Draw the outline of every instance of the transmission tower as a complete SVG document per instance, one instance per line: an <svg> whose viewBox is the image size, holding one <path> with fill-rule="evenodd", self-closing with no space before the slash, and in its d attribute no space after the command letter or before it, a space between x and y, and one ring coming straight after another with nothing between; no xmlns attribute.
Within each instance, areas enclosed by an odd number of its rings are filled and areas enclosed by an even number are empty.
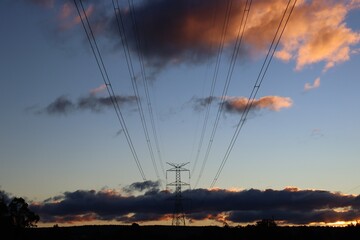
<svg viewBox="0 0 360 240"><path fill-rule="evenodd" d="M181 189L182 191L182 186L190 186L190 184L181 181L181 172L189 172L189 179L190 177L190 172L188 169L182 168L190 162L178 164L172 163L166 163L173 167L169 169L166 172L166 180L167 178L167 173L170 172L175 172L175 181L167 184L167 188L168 186L175 187L175 195L174 199L175 203L173 215L172 224L176 226L185 225L185 216L182 203L183 199Z"/></svg>

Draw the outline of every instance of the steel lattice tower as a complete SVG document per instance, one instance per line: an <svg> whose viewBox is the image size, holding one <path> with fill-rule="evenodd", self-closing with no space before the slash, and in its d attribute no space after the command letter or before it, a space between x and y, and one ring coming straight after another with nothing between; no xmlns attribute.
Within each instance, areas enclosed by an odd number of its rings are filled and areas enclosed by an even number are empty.
<svg viewBox="0 0 360 240"><path fill-rule="evenodd" d="M190 162L178 164L170 163L166 163L173 167L173 168L168 169L166 172L166 179L167 177L167 172L175 172L175 182L173 182L166 185L168 186L175 187L175 200L174 198L175 203L173 217L172 221L172 225L180 226L181 225L185 225L185 216L183 207L182 203L183 199L181 189L182 191L182 186L190 186L190 184L181 181L181 172L185 171L189 172L189 179L190 177L190 172L188 169L182 168Z"/></svg>

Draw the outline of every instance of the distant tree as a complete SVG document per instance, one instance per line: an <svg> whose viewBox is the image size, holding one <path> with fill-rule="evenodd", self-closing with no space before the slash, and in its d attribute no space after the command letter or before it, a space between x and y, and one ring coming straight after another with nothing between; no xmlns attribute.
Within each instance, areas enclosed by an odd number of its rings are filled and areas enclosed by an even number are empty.
<svg viewBox="0 0 360 240"><path fill-rule="evenodd" d="M277 227L277 225L274 219L273 218L271 219L263 219L260 221L256 222L256 226L258 227L267 228L273 227Z"/></svg>
<svg viewBox="0 0 360 240"><path fill-rule="evenodd" d="M134 228L139 228L141 226L137 223L132 223L132 225L130 225Z"/></svg>
<svg viewBox="0 0 360 240"><path fill-rule="evenodd" d="M7 208L9 215L10 216L12 225L17 228L36 227L36 224L40 219L39 215L36 214L30 210L29 211L28 205L23 198L18 198L16 197L12 199Z"/></svg>
<svg viewBox="0 0 360 240"><path fill-rule="evenodd" d="M354 223L351 223L346 226L348 227L360 227L360 221L356 221L355 225Z"/></svg>

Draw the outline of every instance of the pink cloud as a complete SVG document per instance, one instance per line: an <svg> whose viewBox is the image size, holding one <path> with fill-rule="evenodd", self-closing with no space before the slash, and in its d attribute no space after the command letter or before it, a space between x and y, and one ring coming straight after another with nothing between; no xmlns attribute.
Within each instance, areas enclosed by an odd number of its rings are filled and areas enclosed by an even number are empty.
<svg viewBox="0 0 360 240"><path fill-rule="evenodd" d="M272 111L279 111L283 108L289 108L293 105L293 101L289 97L271 96L266 96L261 98L253 100L250 110L255 110L264 109L266 108ZM226 110L232 112L244 112L249 101L249 99L244 97L237 97L235 98L227 98L223 103L225 107Z"/></svg>
<svg viewBox="0 0 360 240"><path fill-rule="evenodd" d="M102 84L98 87L90 90L90 94L94 95L98 93L103 92L105 89L106 91L106 85L104 84Z"/></svg>
<svg viewBox="0 0 360 240"><path fill-rule="evenodd" d="M301 1L296 8L291 19L281 42L281 49L276 53L276 57L287 61L291 59L296 60L296 70L300 70L307 66L315 63L324 62L325 64L323 71L326 71L337 64L350 60L351 48L360 42L360 34L347 27L345 20L346 16L350 10L357 9L360 5L353 3L347 5L345 1L322 1L309 2L305 1Z"/></svg>
<svg viewBox="0 0 360 240"><path fill-rule="evenodd" d="M244 1L240 0L231 1L231 11L227 12L227 1L200 1L191 8L187 8L192 0L176 1L171 4L165 0L160 1L143 1L134 7L137 14L141 15L144 21L139 22L139 27L146 43L142 49L145 57L155 60L174 63L192 60L203 60L215 55L214 47L222 43L227 47L231 47L237 39L239 31L239 25L244 15ZM360 7L359 0L336 1L330 0L298 0L289 21L275 56L279 59L285 61L295 61L295 70L301 70L305 67L317 63L324 63L323 72L339 64L349 60L360 40L360 33L348 27L346 23L346 17L350 11L358 11ZM257 0L252 3L245 29L242 49L251 56L260 56L266 52L273 38L288 1L278 0ZM101 1L84 4L86 15L92 18L92 27L95 33L110 37L112 32L118 37L118 28L113 24L115 20L113 14L109 15L110 9L106 10ZM79 24L81 20L72 2L62 2L57 16L61 30L68 30ZM54 0L31 0L36 4L46 6L54 6ZM126 24L132 23L128 9L121 9ZM224 20L226 16L230 17L224 33ZM128 35L128 41L135 43L136 39ZM217 14L215 19L213 9L217 7ZM103 31L110 30L110 34ZM130 25L125 27L131 29ZM137 44L130 44L131 47Z"/></svg>
<svg viewBox="0 0 360 240"><path fill-rule="evenodd" d="M318 88L319 86L320 88L320 79L319 77L315 79L313 83L314 84L307 83L305 84L304 89L306 91L307 91Z"/></svg>

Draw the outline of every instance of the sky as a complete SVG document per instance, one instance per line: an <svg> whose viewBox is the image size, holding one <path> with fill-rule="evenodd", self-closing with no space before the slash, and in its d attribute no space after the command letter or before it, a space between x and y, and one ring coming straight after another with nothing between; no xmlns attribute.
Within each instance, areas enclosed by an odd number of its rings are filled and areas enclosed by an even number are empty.
<svg viewBox="0 0 360 240"><path fill-rule="evenodd" d="M272 217L282 224L312 224L343 223L360 219L359 134L360 103L358 72L360 64L360 2L356 0L333 1L239 0L198 0L110 1L2 0L0 4L0 86L0 147L0 194L7 202L13 197L24 197L41 217L40 226L112 223L171 224L174 192L175 173L172 165L184 165L180 175L183 184L184 208L188 224L199 225L228 223L232 225L245 224Z"/></svg>

